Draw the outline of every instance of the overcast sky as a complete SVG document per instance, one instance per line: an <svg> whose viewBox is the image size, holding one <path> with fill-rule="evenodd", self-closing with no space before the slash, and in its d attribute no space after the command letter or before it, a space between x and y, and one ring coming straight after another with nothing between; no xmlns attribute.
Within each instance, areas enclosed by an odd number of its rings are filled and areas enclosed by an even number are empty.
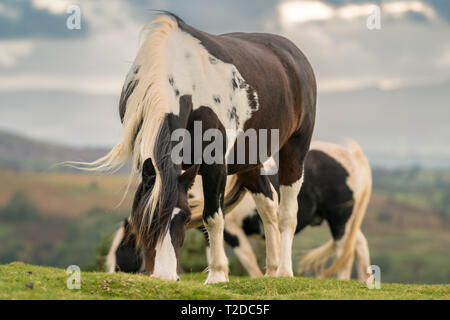
<svg viewBox="0 0 450 320"><path fill-rule="evenodd" d="M450 1L440 0L402 1L356 1L334 0L321 1L217 0L142 0L130 1L108 0L77 1L55 0L1 0L0 5L0 130L8 130L32 137L80 146L110 146L116 142L120 131L117 106L122 83L139 46L139 31L152 17L151 9L162 9L172 11L182 17L188 24L212 33L222 33L236 31L269 32L281 34L294 41L310 60L316 73L319 96L315 138L343 143L347 137L360 142L375 164L396 165L418 163L424 165L450 165ZM81 9L81 30L70 30L66 28L67 9L70 4L78 4ZM373 11L374 3L381 9L381 30L367 29L367 20Z"/></svg>

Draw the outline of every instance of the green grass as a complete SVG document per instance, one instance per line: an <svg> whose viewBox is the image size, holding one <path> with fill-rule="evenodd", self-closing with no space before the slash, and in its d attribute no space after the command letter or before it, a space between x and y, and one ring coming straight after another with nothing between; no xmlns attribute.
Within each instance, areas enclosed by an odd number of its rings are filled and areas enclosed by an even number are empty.
<svg viewBox="0 0 450 320"><path fill-rule="evenodd" d="M81 272L81 290L70 290L66 288L67 275L63 269L28 265L21 263L13 263L6 265L0 265L0 299L238 299L336 299L450 299L450 285L420 285L388 284L382 283L380 290L369 290L364 283L356 281L340 281L329 279L323 280L298 277L292 279L284 278L266 278L252 279L245 277L231 277L229 283L210 285L203 284L207 274L184 274L180 282L169 282L151 278L144 275L136 275L119 273L115 274L109 274L98 272ZM27 288L25 284L33 282L33 288Z"/></svg>

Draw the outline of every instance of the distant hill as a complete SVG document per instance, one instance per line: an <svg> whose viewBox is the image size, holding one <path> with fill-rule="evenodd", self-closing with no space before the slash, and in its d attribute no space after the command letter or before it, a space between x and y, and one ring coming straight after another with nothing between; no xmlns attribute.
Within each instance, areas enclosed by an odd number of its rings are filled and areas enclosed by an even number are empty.
<svg viewBox="0 0 450 320"><path fill-rule="evenodd" d="M105 154L108 150L100 148L78 148L65 146L47 142L36 140L0 130L0 169L30 170L35 171L56 170L61 171L73 171L73 169L67 168L63 168L51 169L52 166L60 162L69 160L76 161L91 161L96 159Z"/></svg>

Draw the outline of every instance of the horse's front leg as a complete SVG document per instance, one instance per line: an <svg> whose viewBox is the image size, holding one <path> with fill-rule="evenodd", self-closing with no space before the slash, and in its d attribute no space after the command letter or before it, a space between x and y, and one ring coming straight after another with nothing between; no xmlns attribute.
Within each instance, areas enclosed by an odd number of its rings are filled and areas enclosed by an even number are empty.
<svg viewBox="0 0 450 320"><path fill-rule="evenodd" d="M208 234L210 246L209 272L205 284L219 283L228 281L228 261L225 254L224 243L224 231L223 200L227 174L225 165L214 164L202 167L202 176L204 200L203 222Z"/></svg>

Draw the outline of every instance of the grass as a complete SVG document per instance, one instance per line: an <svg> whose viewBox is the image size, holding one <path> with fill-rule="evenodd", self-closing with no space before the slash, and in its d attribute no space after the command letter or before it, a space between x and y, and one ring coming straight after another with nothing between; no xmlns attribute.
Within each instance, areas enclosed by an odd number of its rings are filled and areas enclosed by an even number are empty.
<svg viewBox="0 0 450 320"><path fill-rule="evenodd" d="M81 290L68 290L66 284L68 276L64 269L29 265L21 263L13 263L5 265L0 265L0 299L221 299L233 299L237 300L254 299L258 300L267 299L450 299L450 285L424 285L388 284L382 283L380 290L369 290L364 283L356 281L341 281L330 279L318 279L302 277L290 278L266 278L252 279L245 277L230 277L230 282L221 284L209 285L203 284L207 274L197 273L183 275L180 282L169 282L151 278L144 275L136 275L120 273L114 274L109 274L98 272L81 272ZM28 283L33 283L33 288L26 287Z"/></svg>

